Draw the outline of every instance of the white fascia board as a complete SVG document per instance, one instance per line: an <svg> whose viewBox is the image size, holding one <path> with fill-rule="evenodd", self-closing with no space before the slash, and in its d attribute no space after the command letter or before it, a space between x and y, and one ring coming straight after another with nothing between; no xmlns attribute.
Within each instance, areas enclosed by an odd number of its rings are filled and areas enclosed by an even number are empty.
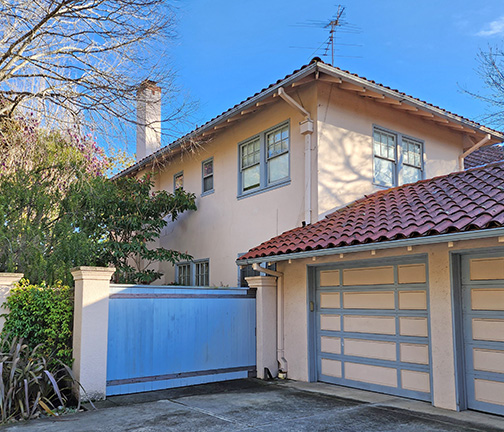
<svg viewBox="0 0 504 432"><path fill-rule="evenodd" d="M307 251L278 255L254 258L243 260L236 260L236 264L240 266L256 263L285 261L291 259L299 259L351 253L375 250L380 250L412 246L469 240L479 239L504 236L504 227L497 228L439 235L406 239L394 240L383 242L371 243L316 250Z"/></svg>
<svg viewBox="0 0 504 432"><path fill-rule="evenodd" d="M492 130L484 126L478 125L470 121L465 120L458 116L447 112L439 108L436 108L430 105L408 95L400 94L396 91L371 82L363 78L357 77L347 72L335 69L328 65L322 64L318 65L320 71L332 76L339 78L347 82L358 85L396 100L403 102L407 102L416 107L432 114L452 121L485 134L490 134L495 140L504 141L504 134Z"/></svg>

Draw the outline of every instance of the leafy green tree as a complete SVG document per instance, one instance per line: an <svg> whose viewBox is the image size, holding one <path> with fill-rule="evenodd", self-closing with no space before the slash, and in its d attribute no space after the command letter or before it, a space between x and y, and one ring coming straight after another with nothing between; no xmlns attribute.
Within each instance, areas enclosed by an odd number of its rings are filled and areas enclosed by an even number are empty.
<svg viewBox="0 0 504 432"><path fill-rule="evenodd" d="M196 210L195 195L178 189L172 194L165 191L152 191L154 184L149 175L139 178L120 178L114 181L99 179L90 184L88 190L82 194L81 208L76 216L79 231L86 234L98 248L96 259L99 265L113 265L117 270L113 279L119 283L127 283L148 284L159 278L162 274L149 267L154 263L160 261L174 263L192 258L185 253L155 246L160 234L170 220L175 220L180 213L189 210Z"/></svg>

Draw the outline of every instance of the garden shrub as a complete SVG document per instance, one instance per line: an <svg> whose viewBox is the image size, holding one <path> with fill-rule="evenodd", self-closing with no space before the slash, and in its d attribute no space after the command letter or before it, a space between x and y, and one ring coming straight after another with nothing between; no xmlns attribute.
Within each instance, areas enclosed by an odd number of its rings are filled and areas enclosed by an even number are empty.
<svg viewBox="0 0 504 432"><path fill-rule="evenodd" d="M73 297L74 293L72 288L62 285L60 282L48 287L45 283L38 285L32 285L27 279L22 279L11 291L5 304L9 312L3 315L6 319L2 332L4 336L22 338L29 348L33 349L40 344L40 352L54 363L60 361L71 367L72 361Z"/></svg>

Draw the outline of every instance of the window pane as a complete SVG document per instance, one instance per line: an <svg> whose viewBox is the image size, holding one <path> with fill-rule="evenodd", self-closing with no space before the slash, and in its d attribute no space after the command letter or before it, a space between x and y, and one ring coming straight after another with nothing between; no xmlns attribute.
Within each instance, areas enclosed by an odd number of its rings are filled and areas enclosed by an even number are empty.
<svg viewBox="0 0 504 432"><path fill-rule="evenodd" d="M268 157L272 157L283 152L287 152L289 147L288 138L288 126L285 126L272 132L267 135L268 151Z"/></svg>
<svg viewBox="0 0 504 432"><path fill-rule="evenodd" d="M260 162L260 143L258 139L254 141L243 145L242 144L241 151L241 165L242 169L258 163Z"/></svg>
<svg viewBox="0 0 504 432"><path fill-rule="evenodd" d="M403 139L403 163L414 166L414 167L421 168L421 148L422 148L421 144L407 139Z"/></svg>
<svg viewBox="0 0 504 432"><path fill-rule="evenodd" d="M244 169L242 172L242 186L244 191L260 186L260 165L256 165L249 168Z"/></svg>
<svg viewBox="0 0 504 432"><path fill-rule="evenodd" d="M182 174L177 174L175 177L174 183L175 189L183 188L183 174L181 173Z"/></svg>
<svg viewBox="0 0 504 432"><path fill-rule="evenodd" d="M210 176L203 179L203 192L205 192L209 191L213 189L213 175Z"/></svg>
<svg viewBox="0 0 504 432"><path fill-rule="evenodd" d="M177 264L178 270L178 278L177 283L182 285L189 286L190 284L190 264L179 264L178 266Z"/></svg>
<svg viewBox="0 0 504 432"><path fill-rule="evenodd" d="M199 286L208 286L209 284L209 263L207 262L200 262L195 264L195 269L196 285Z"/></svg>
<svg viewBox="0 0 504 432"><path fill-rule="evenodd" d="M212 160L205 162L203 165L203 174L205 177L213 174L213 161Z"/></svg>
<svg viewBox="0 0 504 432"><path fill-rule="evenodd" d="M404 184L413 183L422 179L422 171L418 168L410 166L404 165L401 172L402 176L402 184Z"/></svg>
<svg viewBox="0 0 504 432"><path fill-rule="evenodd" d="M395 135L387 134L381 131L376 131L375 129L373 136L374 145L374 149L375 155L395 161Z"/></svg>
<svg viewBox="0 0 504 432"><path fill-rule="evenodd" d="M393 162L376 157L374 159L374 183L385 186L394 186L394 168L395 164Z"/></svg>
<svg viewBox="0 0 504 432"><path fill-rule="evenodd" d="M268 162L268 182L271 183L287 178L289 174L288 154L286 153L271 159Z"/></svg>

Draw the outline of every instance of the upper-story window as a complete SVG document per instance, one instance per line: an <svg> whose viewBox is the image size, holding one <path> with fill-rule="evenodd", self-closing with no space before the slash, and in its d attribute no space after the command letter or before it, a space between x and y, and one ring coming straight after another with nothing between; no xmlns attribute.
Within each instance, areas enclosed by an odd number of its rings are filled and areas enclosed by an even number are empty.
<svg viewBox="0 0 504 432"><path fill-rule="evenodd" d="M373 135L374 167L374 175L373 182L378 185L389 187L415 182L423 178L423 143L419 140L404 136L398 133L385 130L378 128L374 128Z"/></svg>
<svg viewBox="0 0 504 432"><path fill-rule="evenodd" d="M289 181L290 177L289 166L289 152L290 148L289 135L289 124L287 123L263 132L256 136L240 144L239 149L239 167L240 171L239 186L239 195L257 191L277 186Z"/></svg>
<svg viewBox="0 0 504 432"><path fill-rule="evenodd" d="M181 285L188 286L209 286L209 259L204 259L191 262L184 262L176 264L176 282Z"/></svg>
<svg viewBox="0 0 504 432"><path fill-rule="evenodd" d="M202 162L202 195L208 194L214 191L214 180L213 176L214 174L213 161L213 157Z"/></svg>
<svg viewBox="0 0 504 432"><path fill-rule="evenodd" d="M184 180L183 171L180 172L174 175L174 190L181 188L183 188L183 182Z"/></svg>

